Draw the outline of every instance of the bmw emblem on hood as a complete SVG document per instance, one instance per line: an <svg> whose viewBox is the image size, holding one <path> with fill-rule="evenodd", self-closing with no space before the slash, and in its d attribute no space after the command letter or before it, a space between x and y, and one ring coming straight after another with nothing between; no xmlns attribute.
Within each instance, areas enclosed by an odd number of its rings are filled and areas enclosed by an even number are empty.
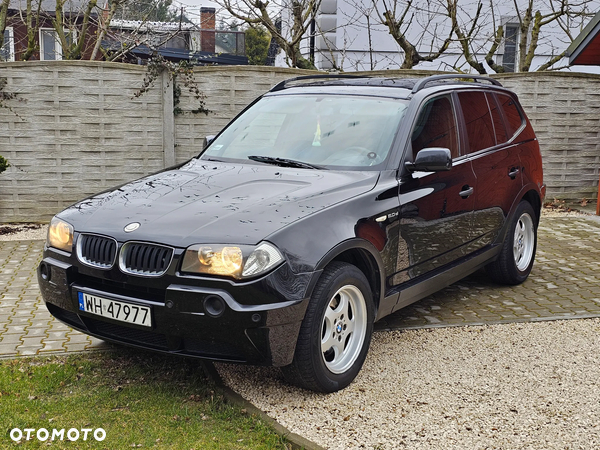
<svg viewBox="0 0 600 450"><path fill-rule="evenodd" d="M128 233L137 230L141 225L141 224L137 222L134 222L129 224L124 227L124 231Z"/></svg>

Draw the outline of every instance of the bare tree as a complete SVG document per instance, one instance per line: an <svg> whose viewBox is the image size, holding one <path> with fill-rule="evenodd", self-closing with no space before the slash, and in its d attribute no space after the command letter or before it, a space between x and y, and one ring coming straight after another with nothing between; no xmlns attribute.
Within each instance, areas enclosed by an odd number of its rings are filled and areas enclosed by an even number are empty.
<svg viewBox="0 0 600 450"><path fill-rule="evenodd" d="M444 27L446 15L432 3L427 2L422 5L417 5L411 0L404 2L400 0L382 0L380 5L378 0L373 0L373 4L380 23L387 26L390 34L402 49L404 53L404 60L400 68L409 69L424 61L430 62L440 57L448 48L451 42L454 29L454 23ZM421 17L426 23L420 25L425 32L419 35L422 42L428 35L430 39L428 52L420 52L419 47L420 42L412 42L409 31ZM445 38L439 38L438 30L446 28ZM429 9L432 4L434 9ZM431 30L427 31L431 26Z"/></svg>
<svg viewBox="0 0 600 450"><path fill-rule="evenodd" d="M38 39L40 27L45 23L53 28L56 34L56 40L60 45L62 51L61 58L66 59L81 59L88 33L87 32L89 26L94 23L94 16L97 0L89 0L81 11L73 9L72 3L67 0L56 0L56 5L53 11L43 11L41 0L26 0L24 9L19 10L18 15L14 20L20 20L25 26L26 31L25 42L21 44L25 50L21 54L21 59L26 61L32 58L41 48ZM2 26L1 19L3 13L0 9L0 27Z"/></svg>
<svg viewBox="0 0 600 450"><path fill-rule="evenodd" d="M300 45L310 27L311 22L319 9L321 0L284 0L279 3L257 0L215 0L215 2L223 7L234 17L250 25L263 25L268 31L285 53L292 67L315 69L314 63L302 55ZM276 17L283 13L286 17L289 13L289 24L280 28L276 26Z"/></svg>
<svg viewBox="0 0 600 450"><path fill-rule="evenodd" d="M3 47L4 43L4 32L6 28L7 21L7 17L9 2L11 0L3 0L0 4L0 49Z"/></svg>
<svg viewBox="0 0 600 450"><path fill-rule="evenodd" d="M103 13L101 14L98 22L98 27L97 38L89 60L96 60L97 56L100 51L102 42L106 37L110 27L111 22L116 12L122 5L126 0L113 0L108 8L107 13L105 18ZM104 10L101 11L104 13Z"/></svg>
<svg viewBox="0 0 600 450"><path fill-rule="evenodd" d="M20 19L26 26L26 49L21 58L25 61L30 59L37 50L39 50L39 45L37 42L36 37L38 33L39 27L41 8L41 0L37 2L35 10L34 9L33 0L26 0L26 6L25 17L23 17L23 10L20 11Z"/></svg>
<svg viewBox="0 0 600 450"><path fill-rule="evenodd" d="M88 38L87 33L91 18L92 13L96 7L97 0L89 0L82 15L77 11L69 11L68 16L64 15L64 5L67 0L56 0L56 6L54 18L52 20L59 41L61 45L63 59L81 59L84 44ZM78 17L81 17L81 22L78 24Z"/></svg>
<svg viewBox="0 0 600 450"><path fill-rule="evenodd" d="M504 34L504 28L501 24L496 28L493 12L491 16L492 20L491 26L495 31L492 38L485 41L483 46L478 45L476 38L482 34L482 28L489 25L485 22L482 16L483 3L479 0L474 17L470 17L466 11L459 9L458 0L447 0L447 13L453 25L453 29L458 41L459 46L466 61L471 67L481 74L486 74L487 71L484 64L478 59L482 49L489 44L489 48L484 54L484 60L495 72L504 72L504 68L500 65L496 64L493 58L502 41ZM461 16L468 18L462 23L458 22Z"/></svg>
<svg viewBox="0 0 600 450"><path fill-rule="evenodd" d="M331 65L330 70L343 72L348 55L348 49L352 47L354 43L358 38L357 34L350 31L350 27L355 24L356 20L353 16L349 20L347 25L343 27L328 28L324 30L318 20L315 21L315 26L314 35L323 37L322 43L325 48L321 47L317 50ZM336 36L335 43L326 37L332 33L341 34L342 45L337 45L337 39L341 36Z"/></svg>
<svg viewBox="0 0 600 450"><path fill-rule="evenodd" d="M592 1L586 0L571 4L568 0L525 1L513 0L512 6L507 13L518 26L518 63L515 70L526 72L530 71L535 56L539 56L539 47L542 39L551 40L544 34L544 30L559 29L564 32L561 43L564 49L556 53L536 70L548 70L564 56L567 47L573 39L571 30L590 14L589 7ZM495 60L501 45L506 42L505 27L502 23L498 24L497 12L491 1L489 9L479 0L475 15L471 17L464 8L460 9L458 0L447 0L447 13L454 25L455 34L465 60L473 69L482 74L488 73L483 61L495 72L504 72L505 68ZM493 29L493 35L482 31ZM481 39L481 35L488 35L487 39ZM547 42L551 47L555 47L552 42Z"/></svg>

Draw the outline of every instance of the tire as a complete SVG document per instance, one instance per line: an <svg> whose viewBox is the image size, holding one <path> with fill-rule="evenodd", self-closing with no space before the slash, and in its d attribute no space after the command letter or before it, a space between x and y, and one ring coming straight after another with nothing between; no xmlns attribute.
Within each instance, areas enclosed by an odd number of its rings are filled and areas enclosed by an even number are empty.
<svg viewBox="0 0 600 450"><path fill-rule="evenodd" d="M529 275L533 266L537 244L537 216L533 208L529 202L523 200L518 205L509 228L505 237L498 259L486 266L486 270L490 278L497 283L509 285L516 285L525 281Z"/></svg>
<svg viewBox="0 0 600 450"><path fill-rule="evenodd" d="M347 263L333 262L324 271L315 288L302 323L292 364L282 368L284 376L290 383L309 390L327 393L335 392L348 386L358 374L366 358L373 330L374 308L371 290L365 275L356 267Z"/></svg>

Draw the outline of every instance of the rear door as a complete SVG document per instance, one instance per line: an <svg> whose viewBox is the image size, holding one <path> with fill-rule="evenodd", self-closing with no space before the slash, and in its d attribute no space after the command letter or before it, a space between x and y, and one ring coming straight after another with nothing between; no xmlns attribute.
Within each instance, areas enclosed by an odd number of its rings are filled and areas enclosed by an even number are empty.
<svg viewBox="0 0 600 450"><path fill-rule="evenodd" d="M495 93L480 91L462 91L457 94L462 112L466 137L467 153L478 181L474 198L473 235L474 239L467 251L474 251L495 241L522 186L521 166L518 146L509 140L511 136L507 130L508 126Z"/></svg>

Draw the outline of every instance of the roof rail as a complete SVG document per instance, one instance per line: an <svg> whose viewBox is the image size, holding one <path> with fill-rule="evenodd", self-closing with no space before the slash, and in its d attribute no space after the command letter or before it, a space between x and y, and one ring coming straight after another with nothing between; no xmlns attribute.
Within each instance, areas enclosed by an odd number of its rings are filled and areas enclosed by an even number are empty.
<svg viewBox="0 0 600 450"><path fill-rule="evenodd" d="M350 75L330 74L325 75L314 75L302 76L289 79L283 81L271 88L269 92L274 92L282 90L286 88L286 84L292 82L304 80L317 79L351 79L366 78L370 78L370 77Z"/></svg>
<svg viewBox="0 0 600 450"><path fill-rule="evenodd" d="M415 85L412 90L412 95L423 89L428 84L432 82L444 79L467 79L474 80L476 83L480 81L487 81L494 85L502 87L502 84L498 80L488 77L479 75L461 74L446 74L442 75L436 75L425 78L418 81Z"/></svg>

